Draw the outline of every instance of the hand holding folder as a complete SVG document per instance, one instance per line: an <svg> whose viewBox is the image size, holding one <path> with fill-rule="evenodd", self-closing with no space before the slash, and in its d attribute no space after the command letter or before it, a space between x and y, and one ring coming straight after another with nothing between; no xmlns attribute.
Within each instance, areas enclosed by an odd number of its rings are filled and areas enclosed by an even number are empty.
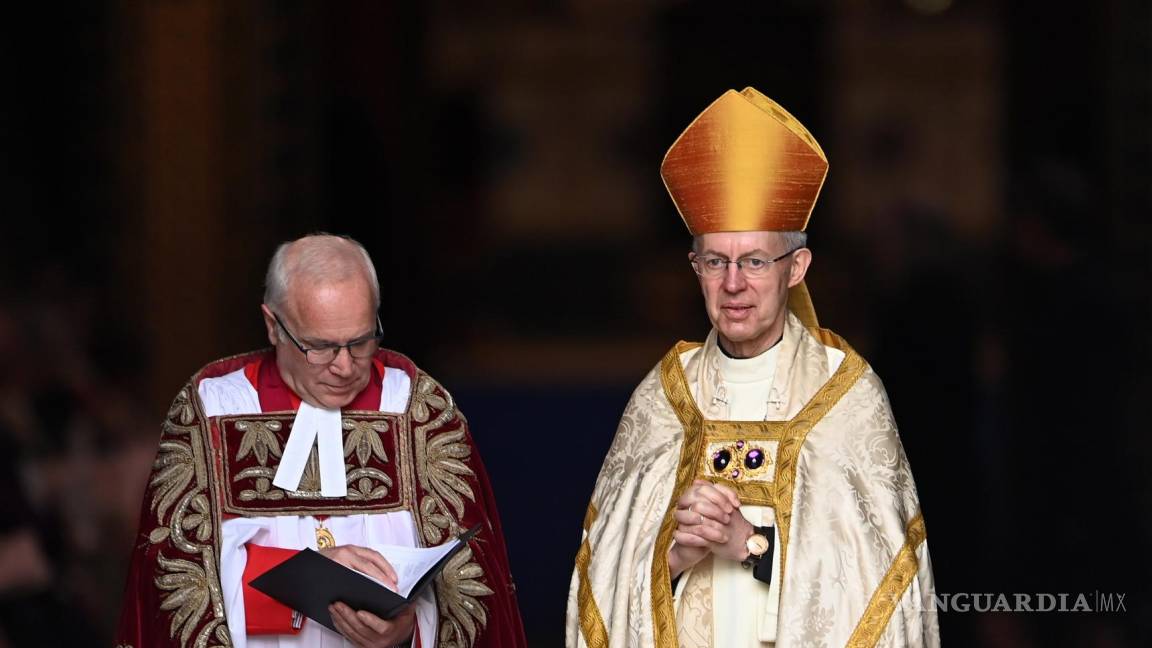
<svg viewBox="0 0 1152 648"><path fill-rule="evenodd" d="M460 551L480 529L479 524L446 543L432 548L386 547L381 552L392 565L398 576L398 591L393 591L377 580L338 563L310 549L305 549L250 582L251 586L331 629L336 630L328 610L330 604L340 601L357 610L365 610L384 619L392 619L422 593L443 569L453 555Z"/></svg>

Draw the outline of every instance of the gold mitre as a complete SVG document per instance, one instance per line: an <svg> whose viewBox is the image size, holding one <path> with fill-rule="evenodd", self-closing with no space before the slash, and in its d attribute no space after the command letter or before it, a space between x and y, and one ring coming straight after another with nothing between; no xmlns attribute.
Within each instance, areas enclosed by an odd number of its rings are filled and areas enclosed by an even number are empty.
<svg viewBox="0 0 1152 648"><path fill-rule="evenodd" d="M779 105L753 88L749 87L740 92L729 90L704 110L673 143L661 164L661 176L670 195L686 225L693 235L724 231L801 231L805 229L827 173L828 162L820 146L803 125Z"/></svg>

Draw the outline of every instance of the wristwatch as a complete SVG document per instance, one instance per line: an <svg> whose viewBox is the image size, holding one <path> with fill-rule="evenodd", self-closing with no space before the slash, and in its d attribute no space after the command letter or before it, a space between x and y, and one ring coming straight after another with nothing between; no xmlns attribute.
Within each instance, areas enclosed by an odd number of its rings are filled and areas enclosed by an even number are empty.
<svg viewBox="0 0 1152 648"><path fill-rule="evenodd" d="M770 584L772 575L772 563L775 534L773 527L766 527L754 527L753 532L746 541L746 547L750 553L740 564L745 568L753 568L753 578Z"/></svg>

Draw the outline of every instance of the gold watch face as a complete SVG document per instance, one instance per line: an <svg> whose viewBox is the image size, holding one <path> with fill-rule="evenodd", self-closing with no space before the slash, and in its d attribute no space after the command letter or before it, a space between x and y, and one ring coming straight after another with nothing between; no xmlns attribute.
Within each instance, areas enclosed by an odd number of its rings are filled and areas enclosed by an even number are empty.
<svg viewBox="0 0 1152 648"><path fill-rule="evenodd" d="M756 556L761 556L769 549L769 540L759 533L751 535L746 542L746 546L749 552Z"/></svg>

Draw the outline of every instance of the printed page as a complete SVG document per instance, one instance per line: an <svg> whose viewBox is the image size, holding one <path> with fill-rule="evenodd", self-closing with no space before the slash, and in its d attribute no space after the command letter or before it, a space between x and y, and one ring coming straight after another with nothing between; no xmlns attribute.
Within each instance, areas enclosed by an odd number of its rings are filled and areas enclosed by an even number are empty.
<svg viewBox="0 0 1152 648"><path fill-rule="evenodd" d="M398 584L396 592L407 599L413 588L425 573L432 569L439 560L453 550L461 541L457 538L453 538L449 541L439 546L427 548L408 547L393 545L374 545L373 548L384 556L396 571Z"/></svg>

